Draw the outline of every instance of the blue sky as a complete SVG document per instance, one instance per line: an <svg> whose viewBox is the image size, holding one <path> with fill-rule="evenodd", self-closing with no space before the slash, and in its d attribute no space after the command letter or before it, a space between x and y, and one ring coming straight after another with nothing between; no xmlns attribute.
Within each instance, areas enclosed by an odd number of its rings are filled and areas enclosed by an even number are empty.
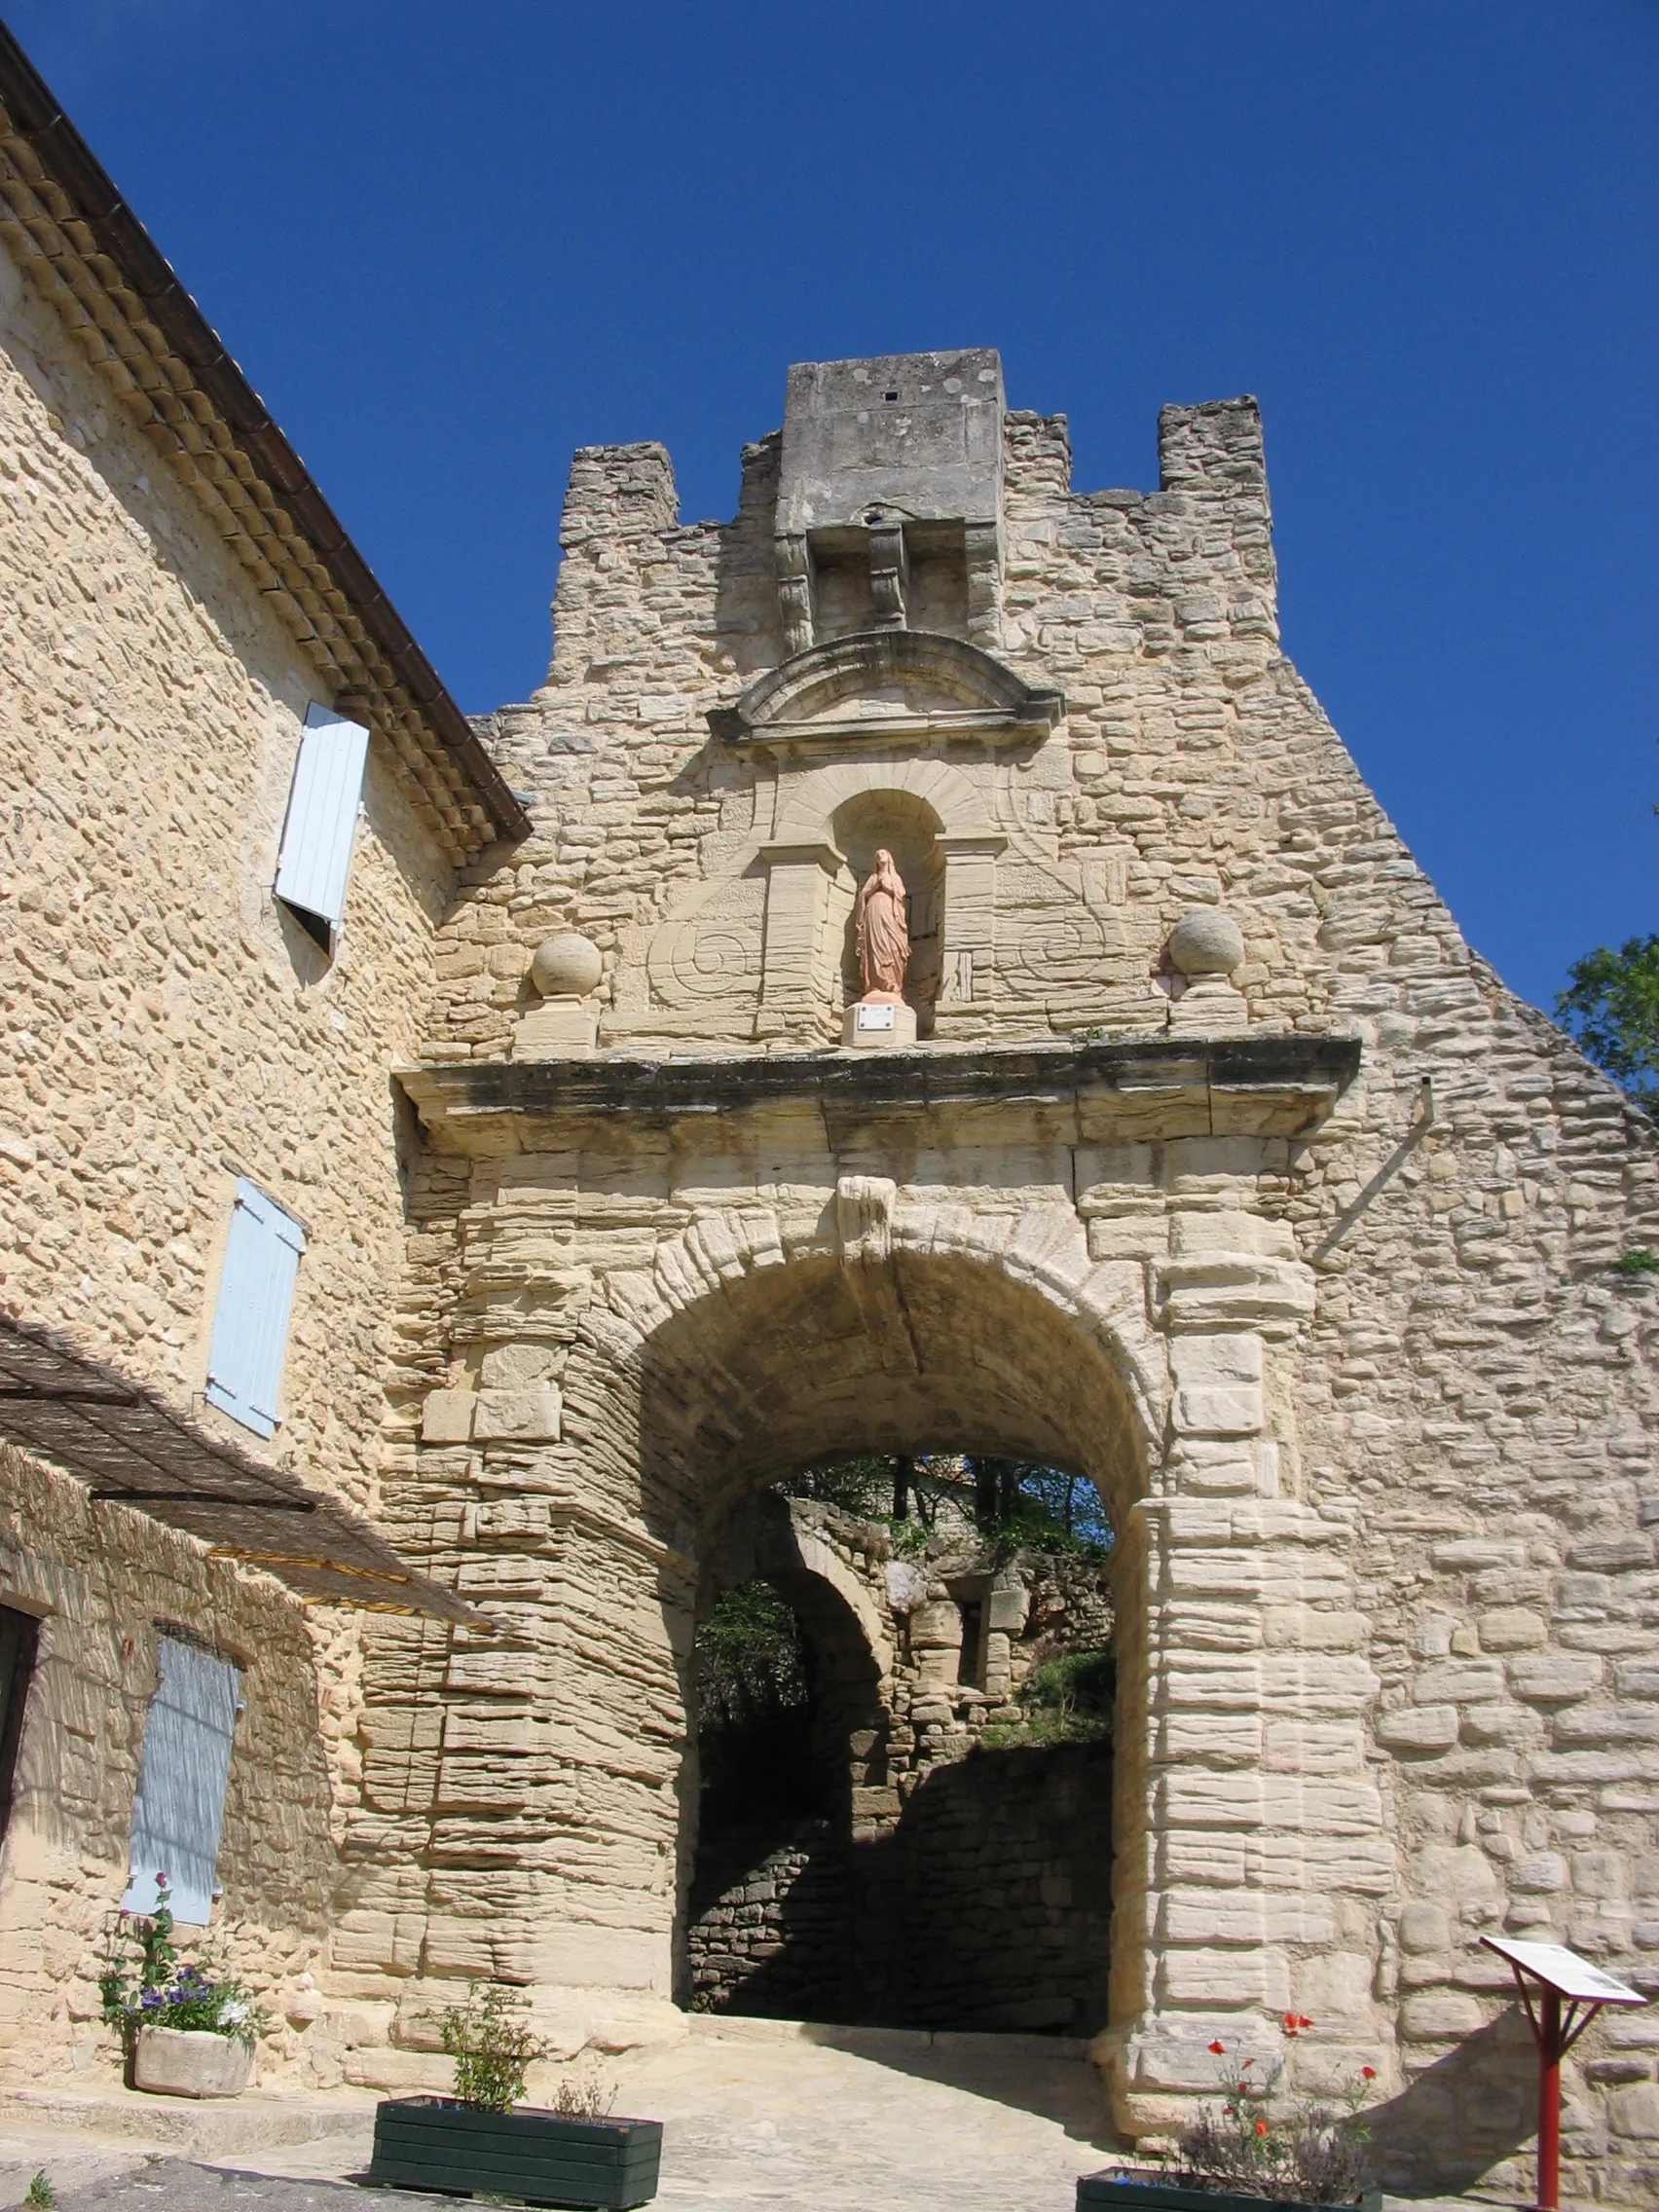
<svg viewBox="0 0 1659 2212"><path fill-rule="evenodd" d="M1286 645L1473 941L1519 990L1547 1005L1579 950L1657 928L1659 411L1659 7L1651 0L1287 0L985 5L982 0L848 0L822 12L774 0L0 0L10 23L286 429L464 708L524 696L545 671L562 484L574 444L659 436L673 452L686 518L732 512L740 443L778 424L789 360L967 344L1000 346L1012 403L1069 414L1078 489L1155 483L1157 407L1254 390L1265 408Z"/></svg>

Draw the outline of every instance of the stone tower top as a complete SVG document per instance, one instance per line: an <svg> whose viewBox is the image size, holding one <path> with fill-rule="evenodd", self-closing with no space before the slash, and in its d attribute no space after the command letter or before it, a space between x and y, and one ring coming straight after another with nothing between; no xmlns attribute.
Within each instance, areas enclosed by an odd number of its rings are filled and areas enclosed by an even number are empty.
<svg viewBox="0 0 1659 2212"><path fill-rule="evenodd" d="M793 364L789 371L775 526L780 603L790 651L810 646L819 631L819 576L827 565L850 560L867 568L874 623L879 628L906 626L910 561L926 555L945 555L965 570L974 631L990 644L999 583L1005 394L1000 357L993 348Z"/></svg>
<svg viewBox="0 0 1659 2212"><path fill-rule="evenodd" d="M788 373L777 527L780 533L865 529L889 515L903 522L998 520L1002 472L1004 387L1000 356L994 349L968 350L793 364Z"/></svg>

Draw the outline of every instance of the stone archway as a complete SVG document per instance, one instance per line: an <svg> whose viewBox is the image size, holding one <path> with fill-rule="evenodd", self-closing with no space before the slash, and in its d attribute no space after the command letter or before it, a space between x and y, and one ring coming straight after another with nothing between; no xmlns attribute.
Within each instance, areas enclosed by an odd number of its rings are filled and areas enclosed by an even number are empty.
<svg viewBox="0 0 1659 2212"><path fill-rule="evenodd" d="M1378 1684L1360 1655L1347 1526L1301 1497L1288 1378L1310 1309L1310 1278L1274 1208L1291 1138L1317 1123L1352 1071L1353 1048L1336 1041L1275 1039L931 1057L925 1082L901 1062L810 1055L635 1068L506 1065L424 1070L408 1079L435 1146L432 1189L454 1193L449 1241L428 1231L445 1279L452 1377L425 1399L418 1499L460 1549L460 1586L493 1613L494 1629L427 1647L426 1631L387 1630L407 1658L371 1712L370 1867L344 1936L414 1948L398 2014L431 2011L434 1978L486 1970L525 1983L564 2036L643 2034L671 2001L687 1788L685 1678L704 1546L728 1505L791 1461L839 1450L962 1447L1070 1467L1100 1485L1114 1525L1121 1668L1111 2023L1101 2046L1121 2123L1139 2133L1166 2127L1176 2100L1211 2084L1210 2040L1273 2049L1275 2014L1318 1987L1338 1994L1355 2045L1375 2044L1370 1994L1392 1862L1360 1725Z"/></svg>
<svg viewBox="0 0 1659 2212"><path fill-rule="evenodd" d="M1119 1865L1123 1898L1114 2014L1139 2008L1145 1981L1143 1895L1147 1883L1146 1545L1137 1531L1157 1448L1123 1381L1129 1360L1117 1338L998 1250L937 1231L924 1249L901 1233L873 1251L868 1220L890 1196L850 1178L837 1202L849 1235L838 1252L748 1270L690 1300L643 1342L638 1368L642 1478L666 1525L696 1524L699 1561L746 1493L806 1459L864 1448L906 1453L967 1448L1070 1467L1095 1482L1124 1539L1114 1548L1112 1574L1123 1692L1117 1736L1124 1750L1111 1828L1097 1837L1097 1861ZM811 1582L850 1616L883 1674L892 1666L877 1621L827 1546L818 1560L769 1561L769 1578L810 1601ZM682 1926L696 1833L695 1770L682 1769L676 1926ZM668 1644L678 1654L689 1652L694 1592L664 1593ZM687 1714L694 1699L688 1664L682 1659L679 1680ZM1106 2018L1109 1993L1101 1990L1094 2017Z"/></svg>

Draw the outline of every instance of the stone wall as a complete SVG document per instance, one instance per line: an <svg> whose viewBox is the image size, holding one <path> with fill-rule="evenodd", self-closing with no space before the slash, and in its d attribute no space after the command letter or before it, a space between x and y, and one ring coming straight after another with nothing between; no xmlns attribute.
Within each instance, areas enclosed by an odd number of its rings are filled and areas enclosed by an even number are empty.
<svg viewBox="0 0 1659 2212"><path fill-rule="evenodd" d="M327 684L185 485L126 417L48 302L0 251L1 739L13 795L0 828L0 1303L60 1329L195 1412L204 1424L373 1512L379 1495L386 1351L405 1245L399 1156L413 1128L388 1081L426 1027L435 937L454 880L401 760L377 735L371 744L343 934L330 961L272 898L276 853L304 715ZM65 1700L35 1741L64 1762L56 1812L14 1825L0 1884L0 1947L12 1961L9 2032L39 2035L52 2066L102 2046L87 2007L87 1944L124 1882L135 1743L153 1669L153 1619L179 1618L257 1662L246 1728L258 1756L234 1768L224 1864L228 1898L253 1928L247 1956L300 2015L321 2009L298 1979L317 1963L330 1893L328 1784L352 1796L360 1769L353 1718L361 1675L356 1615L320 1607L307 1626L275 1587L116 1507L90 1508L9 1457L0 1476L30 1607L48 1612L41 1694ZM238 1174L249 1175L306 1225L276 1437L266 1447L202 1401L216 1285ZM30 1801L39 1814L56 1785L37 1767ZM339 2071L312 2034L313 2075Z"/></svg>
<svg viewBox="0 0 1659 2212"><path fill-rule="evenodd" d="M589 449L573 466L548 686L490 724L511 782L534 792L536 834L511 874L478 872L450 922L428 1075L413 1084L427 1129L404 1404L463 1370L393 1517L504 1608L586 1748L571 1767L528 1756L498 1818L549 1840L558 1790L614 1842L596 1858L549 1841L545 1894L566 1935L525 1968L575 2020L608 1989L666 1986L682 1659L702 1535L770 1451L974 1446L1086 1467L1113 1503L1121 1662L1110 2066L1121 2121L1150 2136L1213 2077L1205 2046L1220 2029L1275 2052L1274 2013L1293 2004L1323 2023L1290 2057L1308 2083L1379 2069L1379 2132L1402 2174L1448 2176L1459 2157L1501 2161L1521 2142L1506 1978L1480 1935L1547 1928L1649 1987L1659 1776L1653 1745L1654 1284L1612 1272L1628 1246L1659 1244L1654 1131L1468 948L1277 644L1270 510L1254 403L1165 410L1156 492L1072 493L1064 420L1007 417L1000 659L1028 685L1064 691L1053 727L973 759L916 739L905 758L962 768L935 796L994 831L988 977L938 1034L1011 1070L1001 1107L948 1108L936 1056L909 1100L854 1110L746 1073L754 1057L832 1039L836 990L767 1026L765 877L785 770L707 723L785 653L770 535L777 441L749 448L736 521L682 527L661 448ZM1355 1040L1361 1070L1334 1110L1264 1124L1121 1092L1108 1127L1003 1051L1050 1037L1203 1036ZM570 923L602 948L601 1047L720 1056L723 1114L604 1120L556 1084L503 1076L536 940ZM1641 2017L1600 2025L1579 2050L1569 2146L1605 2194L1641 2194L1659 2044ZM512 1340L504 1283L535 1281L540 1376L561 1394L560 1431L514 1442L473 1429L479 1312L492 1349ZM1185 910L1219 904L1237 921L1243 949L1225 986L1184 989L1167 941ZM839 740L863 784L913 808L922 786L876 742ZM843 885L827 874L817 926L830 945ZM629 1634L589 1625L600 1592ZM599 1870L629 1862L629 1903Z"/></svg>
<svg viewBox="0 0 1659 2212"><path fill-rule="evenodd" d="M231 1761L217 1876L224 1894L211 1934L228 1969L249 1979L275 2018L274 2034L260 2045L261 2078L340 2079L317 1979L336 1874L328 1758L340 1713L318 1710L318 1663L327 1659L327 1625L273 1581L211 1557L206 1546L119 1505L92 1500L83 1487L0 1445L0 1603L39 1616L41 1628L0 1871L0 2046L12 2078L80 2079L111 2087L120 2079L120 2046L100 2019L97 1982L105 1938L128 1879L129 1833L146 1710L157 1680L157 1626L174 1623L240 1666L243 1700Z"/></svg>
<svg viewBox="0 0 1659 2212"><path fill-rule="evenodd" d="M850 1902L847 1839L826 1819L792 1823L781 1841L772 1826L730 1830L703 1854L689 1899L686 1943L687 2003L692 2010L845 2023L863 2016L862 2002L849 1970Z"/></svg>
<svg viewBox="0 0 1659 2212"><path fill-rule="evenodd" d="M238 1172L247 1174L305 1223L309 1238L296 1292L276 1454L364 1507L376 1498L388 1295L402 1264L402 1220L389 1067L414 1055L431 992L433 937L452 878L405 786L406 772L377 737L372 746L344 928L332 963L274 901L271 886L301 722L323 683L193 498L114 404L63 329L0 250L0 735L17 796L3 823L0 1001L7 1011L0 1108L0 1295L14 1310L56 1324L183 1399L203 1387L216 1276Z"/></svg>
<svg viewBox="0 0 1659 2212"><path fill-rule="evenodd" d="M1007 1746L938 1764L917 1777L895 1823L863 1828L856 1843L825 1821L796 1824L781 1842L770 1830L725 1831L699 1860L686 1929L688 2001L692 2009L956 2031L1058 2033L1088 2037L1105 2026L1110 1936L1110 1857L1098 1848L1111 1824L1111 1755L1108 1744Z"/></svg>

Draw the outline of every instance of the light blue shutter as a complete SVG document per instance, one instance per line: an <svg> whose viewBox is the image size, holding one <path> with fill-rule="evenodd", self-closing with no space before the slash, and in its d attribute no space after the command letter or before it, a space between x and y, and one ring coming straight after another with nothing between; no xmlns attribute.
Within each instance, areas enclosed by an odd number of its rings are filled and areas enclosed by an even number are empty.
<svg viewBox="0 0 1659 2212"><path fill-rule="evenodd" d="M205 1394L209 1401L260 1435L272 1436L278 1422L279 1390L298 1258L305 1247L305 1234L299 1223L250 1182L239 1178L215 1309Z"/></svg>
<svg viewBox="0 0 1659 2212"><path fill-rule="evenodd" d="M209 1916L240 1688L237 1666L164 1635L158 1638L160 1682L147 1710L130 1830L129 1886L121 1901L125 1910L148 1912L157 1905L156 1874L165 1872L170 1888L170 1907L178 1921L205 1925Z"/></svg>
<svg viewBox="0 0 1659 2212"><path fill-rule="evenodd" d="M294 772L278 859L275 892L285 903L328 924L331 936L342 922L369 734L365 727L338 716L333 710L313 705L309 710Z"/></svg>

